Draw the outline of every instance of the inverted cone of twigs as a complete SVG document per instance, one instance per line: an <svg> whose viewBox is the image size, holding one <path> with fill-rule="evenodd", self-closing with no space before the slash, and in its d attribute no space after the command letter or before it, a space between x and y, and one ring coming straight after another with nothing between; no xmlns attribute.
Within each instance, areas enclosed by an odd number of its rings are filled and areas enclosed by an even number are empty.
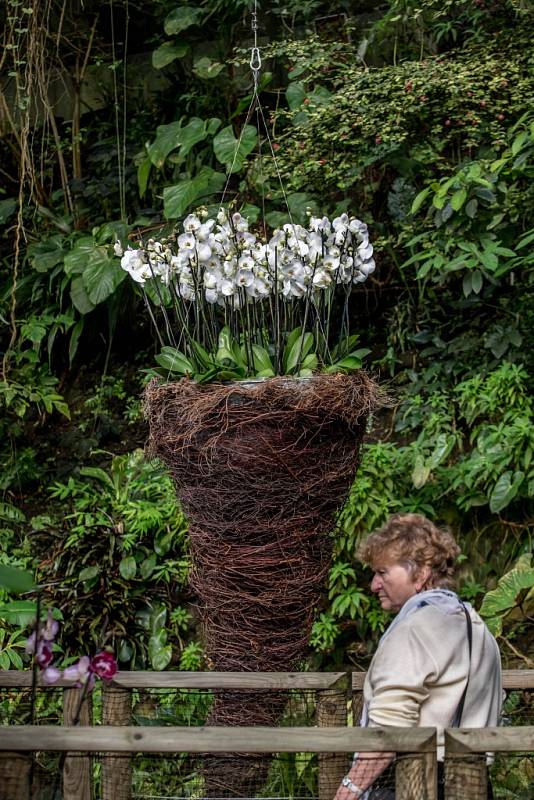
<svg viewBox="0 0 534 800"><path fill-rule="evenodd" d="M247 383L201 385L187 380L162 385L153 380L146 389L145 408L150 424L148 454L161 458L172 474L184 512L188 516L193 560L192 585L199 599L206 652L213 669L223 671L289 671L295 669L305 656L315 609L319 601L330 564L334 519L348 492L359 463L360 447L369 413L377 405L377 386L361 371L354 375L319 375L303 380L282 377ZM275 723L285 700L257 692L217 698L209 724L251 725ZM237 796L240 788L234 784L230 791ZM220 785L210 793L221 794Z"/></svg>

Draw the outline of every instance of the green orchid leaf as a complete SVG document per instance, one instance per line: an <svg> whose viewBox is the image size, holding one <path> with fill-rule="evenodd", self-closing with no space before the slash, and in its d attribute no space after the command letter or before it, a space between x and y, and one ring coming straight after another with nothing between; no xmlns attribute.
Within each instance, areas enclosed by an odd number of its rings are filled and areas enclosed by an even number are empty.
<svg viewBox="0 0 534 800"><path fill-rule="evenodd" d="M287 365L286 372L289 374L295 370L298 365L302 366L303 361L313 347L314 345L314 335L310 332L306 332L298 337L292 346L287 359Z"/></svg>
<svg viewBox="0 0 534 800"><path fill-rule="evenodd" d="M158 364L170 373L175 373L183 375L191 375L195 372L191 361L180 351L175 348L168 346L164 346L159 354L154 357Z"/></svg>
<svg viewBox="0 0 534 800"><path fill-rule="evenodd" d="M270 356L266 349L256 344L252 344L254 367L256 373L270 370L274 376L274 368Z"/></svg>
<svg viewBox="0 0 534 800"><path fill-rule="evenodd" d="M201 367L202 368L210 370L215 366L213 360L207 351L196 341L192 341L191 346L194 353L196 359Z"/></svg>
<svg viewBox="0 0 534 800"><path fill-rule="evenodd" d="M302 331L302 327L297 327L291 331L287 339L283 354L282 362L283 368L283 372L287 374L288 368L288 363L289 355L291 351L294 344L300 336Z"/></svg>

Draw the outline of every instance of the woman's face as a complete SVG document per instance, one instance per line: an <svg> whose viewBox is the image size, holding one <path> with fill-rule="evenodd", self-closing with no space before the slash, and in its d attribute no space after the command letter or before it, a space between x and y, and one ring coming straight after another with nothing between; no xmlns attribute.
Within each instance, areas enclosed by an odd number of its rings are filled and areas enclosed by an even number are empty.
<svg viewBox="0 0 534 800"><path fill-rule="evenodd" d="M373 565L374 576L371 585L371 591L377 593L383 609L389 611L399 611L407 600L421 590L424 580L414 578L412 571L398 562L388 561L381 561Z"/></svg>

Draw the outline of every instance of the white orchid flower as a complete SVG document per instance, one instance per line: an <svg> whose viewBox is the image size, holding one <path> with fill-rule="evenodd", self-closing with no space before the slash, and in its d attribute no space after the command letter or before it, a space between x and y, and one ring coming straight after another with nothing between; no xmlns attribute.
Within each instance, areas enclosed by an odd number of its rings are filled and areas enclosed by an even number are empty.
<svg viewBox="0 0 534 800"><path fill-rule="evenodd" d="M205 288L205 298L208 303L213 304L217 302L219 297L219 293L216 288Z"/></svg>
<svg viewBox="0 0 534 800"><path fill-rule="evenodd" d="M196 245L196 240L195 236L191 233L183 233L178 238L178 244L179 248L183 250L187 250L191 251L195 249Z"/></svg>
<svg viewBox="0 0 534 800"><path fill-rule="evenodd" d="M335 231L342 228L345 229L349 226L349 218L347 214L343 213L332 221L332 226Z"/></svg>
<svg viewBox="0 0 534 800"><path fill-rule="evenodd" d="M337 258L330 255L324 257L322 263L323 267L327 272L332 273L338 269L340 265L340 259L338 256Z"/></svg>
<svg viewBox="0 0 534 800"><path fill-rule="evenodd" d="M206 243L198 243L196 252L197 254L197 258L199 262L208 262L212 255L212 251L210 246Z"/></svg>
<svg viewBox="0 0 534 800"><path fill-rule="evenodd" d="M313 277L313 283L314 287L322 289L328 288L332 282L332 275L324 269L317 269Z"/></svg>
<svg viewBox="0 0 534 800"><path fill-rule="evenodd" d="M252 270L255 266L254 259L249 255L242 255L238 261L238 265L239 269Z"/></svg>
<svg viewBox="0 0 534 800"><path fill-rule="evenodd" d="M226 297L232 296L235 292L235 286L234 282L226 279L221 282L220 290L222 294Z"/></svg>
<svg viewBox="0 0 534 800"><path fill-rule="evenodd" d="M196 236L199 241L203 241L207 240L211 233L215 224L215 220L210 219L203 223L202 223L196 231Z"/></svg>
<svg viewBox="0 0 534 800"><path fill-rule="evenodd" d="M254 273L250 270L244 269L240 269L236 274L235 281L236 285L243 287L251 286L254 282Z"/></svg>
<svg viewBox="0 0 534 800"><path fill-rule="evenodd" d="M183 224L183 228L184 232L194 232L199 230L202 224L201 222L195 214L189 214L184 220Z"/></svg>
<svg viewBox="0 0 534 800"><path fill-rule="evenodd" d="M373 247L368 241L365 245L361 244L358 248L358 254L359 258L363 261L367 261L372 257L373 253Z"/></svg>
<svg viewBox="0 0 534 800"><path fill-rule="evenodd" d="M235 230L242 233L248 231L248 219L244 217L239 213L234 213L232 216L232 220Z"/></svg>
<svg viewBox="0 0 534 800"><path fill-rule="evenodd" d="M117 257L122 257L124 253L122 246L119 240L116 240L113 247L114 253Z"/></svg>
<svg viewBox="0 0 534 800"><path fill-rule="evenodd" d="M288 279L283 281L283 287L282 292L285 297L290 297L301 298L305 295L307 290L306 286L303 281L293 280Z"/></svg>
<svg viewBox="0 0 534 800"><path fill-rule="evenodd" d="M376 267L374 259L372 259L360 265L359 269L362 274L367 277L374 272Z"/></svg>
<svg viewBox="0 0 534 800"><path fill-rule="evenodd" d="M191 301L195 299L195 292L193 286L186 282L180 282L178 286L178 293L181 299L188 301Z"/></svg>

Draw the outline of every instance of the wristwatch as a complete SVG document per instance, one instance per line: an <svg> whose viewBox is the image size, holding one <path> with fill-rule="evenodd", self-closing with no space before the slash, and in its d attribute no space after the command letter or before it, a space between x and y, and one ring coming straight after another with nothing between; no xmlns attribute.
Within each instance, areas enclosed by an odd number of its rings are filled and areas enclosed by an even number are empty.
<svg viewBox="0 0 534 800"><path fill-rule="evenodd" d="M352 781L349 777L345 776L342 781L342 785L349 789L357 798L361 798L364 794L364 790L359 787L355 784Z"/></svg>

